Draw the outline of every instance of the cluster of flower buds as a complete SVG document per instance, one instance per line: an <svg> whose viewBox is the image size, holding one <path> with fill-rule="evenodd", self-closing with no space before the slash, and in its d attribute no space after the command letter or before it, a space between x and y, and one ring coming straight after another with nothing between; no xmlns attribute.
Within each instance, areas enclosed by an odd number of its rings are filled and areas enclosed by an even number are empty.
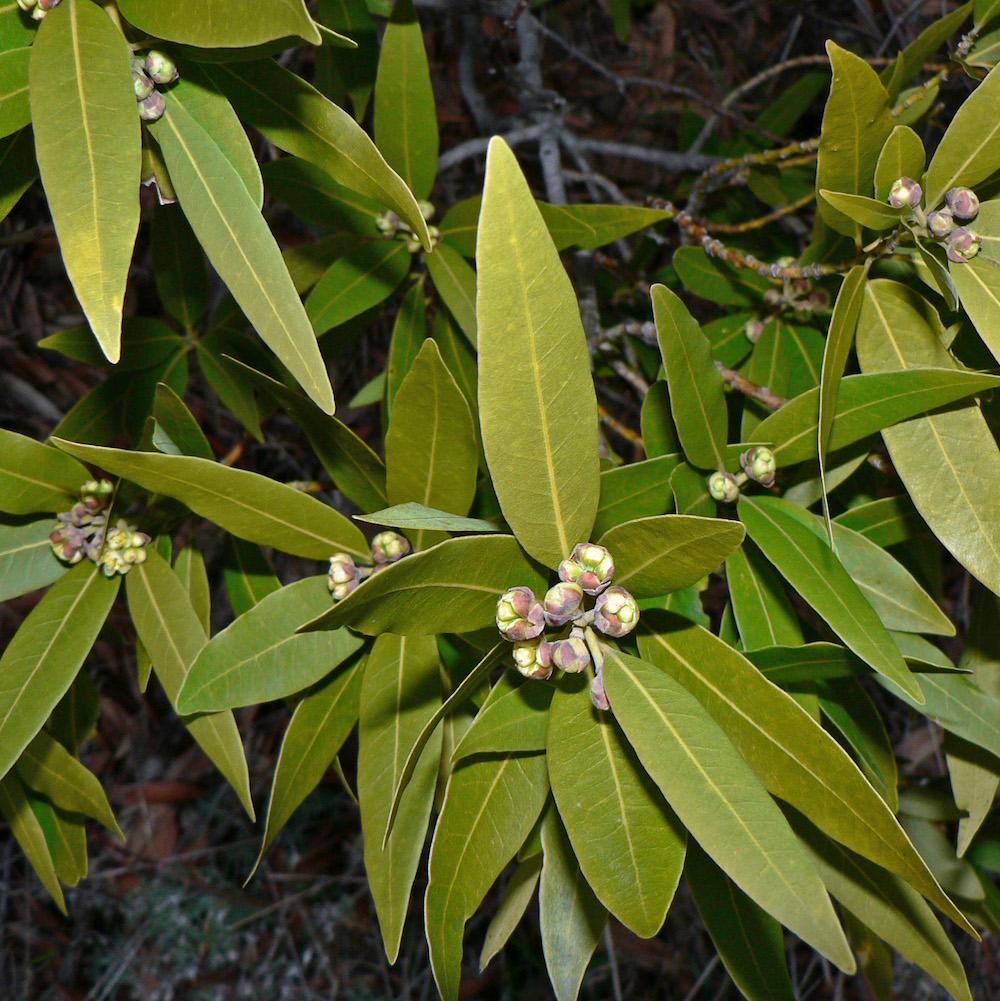
<svg viewBox="0 0 1000 1001"><path fill-rule="evenodd" d="M124 575L134 565L143 563L147 559L146 547L152 539L149 535L138 530L123 519L119 519L114 528L108 531L104 546L96 560L98 565L108 578L116 574Z"/></svg>
<svg viewBox="0 0 1000 1001"><path fill-rule="evenodd" d="M59 5L62 0L16 0L19 7L24 11L30 14L34 20L39 21L44 18L49 11Z"/></svg>
<svg viewBox="0 0 1000 1001"><path fill-rule="evenodd" d="M956 186L945 192L945 206L928 213L925 219L916 212L918 219L924 222L927 234L934 239L943 242L947 258L954 263L966 263L977 255L983 238L961 223L974 219L979 212L980 202L974 191L965 186ZM892 207L917 209L923 194L920 185L910 178L902 177L893 182L887 200Z"/></svg>
<svg viewBox="0 0 1000 1001"><path fill-rule="evenodd" d="M602 709L608 708L600 675L601 657L591 625L609 637L623 637L635 628L639 618L639 608L634 598L625 588L611 584L615 570L613 558L604 546L582 542L558 566L559 581L539 600L530 587L522 585L511 588L502 594L497 602L496 623L502 636L513 643L513 657L516 668L525 677L544 680L551 676L554 668L569 673L581 673L593 662L598 673L591 691L594 705ZM585 607L586 596L595 598L592 608ZM558 632L548 636L544 635L547 627Z"/></svg>
<svg viewBox="0 0 1000 1001"><path fill-rule="evenodd" d="M113 493L113 484L107 480L92 480L82 484L79 499L68 512L59 513L57 523L49 537L50 545L57 558L72 565L78 563L85 556L96 561L103 545L107 516L107 509Z"/></svg>
<svg viewBox="0 0 1000 1001"><path fill-rule="evenodd" d="M740 464L747 476L765 487L769 487L773 485L777 468L776 458L771 450L762 446L757 446L744 451L740 456Z"/></svg>
<svg viewBox="0 0 1000 1001"><path fill-rule="evenodd" d="M757 343L765 327L776 315L791 312L796 320L805 321L814 313L829 313L831 306L830 296L826 289L814 287L812 279L805 277L783 278L781 288L773 287L766 290L762 296L763 314L747 320L744 326L745 337L753 344ZM794 257L782 256L775 263L775 278L780 277L782 269L798 266Z"/></svg>
<svg viewBox="0 0 1000 1001"><path fill-rule="evenodd" d="M386 239L401 238L406 244L408 252L412 254L418 252L421 248L420 242L412 228L401 220L397 213L387 210L376 216L375 223L376 227ZM425 221L429 221L435 213L435 208L428 200L420 199L417 204ZM440 229L435 226L428 226L432 247L441 242L442 236Z"/></svg>
<svg viewBox="0 0 1000 1001"><path fill-rule="evenodd" d="M374 566L357 565L351 555L341 552L335 553L330 557L327 584L335 601L339 601L348 596L363 580L407 555L410 551L410 543L405 537L393 531L383 531L375 536L370 544L370 548Z"/></svg>
<svg viewBox="0 0 1000 1001"><path fill-rule="evenodd" d="M156 121L163 115L166 106L163 95L155 88L173 83L178 79L178 71L176 65L167 55L157 50L149 50L144 57L132 55L132 79L140 116L145 121Z"/></svg>

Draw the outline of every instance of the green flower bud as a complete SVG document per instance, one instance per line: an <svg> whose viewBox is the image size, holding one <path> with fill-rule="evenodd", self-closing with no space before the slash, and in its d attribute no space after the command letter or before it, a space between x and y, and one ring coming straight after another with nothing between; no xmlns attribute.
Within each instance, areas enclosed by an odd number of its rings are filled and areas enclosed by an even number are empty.
<svg viewBox="0 0 1000 1001"><path fill-rule="evenodd" d="M169 56L157 50L150 50L145 57L144 64L146 72L154 83L164 85L177 81L179 73L176 66Z"/></svg>
<svg viewBox="0 0 1000 1001"><path fill-rule="evenodd" d="M966 227L961 227L954 230L951 234L946 245L946 256L951 262L962 263L967 262L977 255L982 243L982 238Z"/></svg>
<svg viewBox="0 0 1000 1001"><path fill-rule="evenodd" d="M138 102L138 106L140 117L143 121L157 121L165 113L166 105L163 96L154 90L144 99Z"/></svg>
<svg viewBox="0 0 1000 1001"><path fill-rule="evenodd" d="M435 207L431 202L425 199L419 199L417 204L422 216L425 221L429 221L435 214Z"/></svg>
<svg viewBox="0 0 1000 1001"><path fill-rule="evenodd" d="M719 502L730 503L735 502L739 495L739 487L734 476L726 471L719 471L710 475L708 479L708 490L713 499Z"/></svg>
<svg viewBox="0 0 1000 1001"><path fill-rule="evenodd" d="M145 72L141 70L133 69L132 74L134 91L137 101L141 101L148 97L154 90L154 83Z"/></svg>
<svg viewBox="0 0 1000 1001"><path fill-rule="evenodd" d="M782 293L778 288L768 288L763 295L763 301L764 305L771 309L776 309L782 305L783 298Z"/></svg>
<svg viewBox="0 0 1000 1001"><path fill-rule="evenodd" d="M579 613L584 595L583 589L578 584L562 581L549 589L543 600L544 616L547 623L552 626L561 626L572 620Z"/></svg>
<svg viewBox="0 0 1000 1001"><path fill-rule="evenodd" d="M590 692L591 701L594 707L599 710L604 711L610 709L610 704L606 694L602 673L597 673L592 682Z"/></svg>
<svg viewBox="0 0 1000 1001"><path fill-rule="evenodd" d="M399 228L400 224L399 216L390 209L376 215L375 224L377 229L388 236L395 234Z"/></svg>
<svg viewBox="0 0 1000 1001"><path fill-rule="evenodd" d="M777 466L776 459L772 451L765 447L754 447L743 452L740 456L740 464L749 477L767 487L773 486Z"/></svg>
<svg viewBox="0 0 1000 1001"><path fill-rule="evenodd" d="M37 4L37 0L16 0L17 3L21 10L25 11L26 13L30 13Z"/></svg>
<svg viewBox="0 0 1000 1001"><path fill-rule="evenodd" d="M106 548L97 561L99 567L107 577L111 577L117 574L124 575L130 568L130 564L126 563L122 555L119 551Z"/></svg>
<svg viewBox="0 0 1000 1001"><path fill-rule="evenodd" d="M610 636L621 637L632 631L638 623L640 613L636 600L625 588L618 586L611 586L598 597L594 610L595 615L594 624L599 630Z"/></svg>
<svg viewBox="0 0 1000 1001"><path fill-rule="evenodd" d="M744 328L744 332L747 339L753 344L757 343L764 328L764 322L756 317L746 321Z"/></svg>
<svg viewBox="0 0 1000 1001"><path fill-rule="evenodd" d="M85 540L79 528L69 524L58 524L49 536L50 545L55 556L60 560L69 564L74 565L84 558L86 551Z"/></svg>
<svg viewBox="0 0 1000 1001"><path fill-rule="evenodd" d="M351 555L339 551L330 557L327 584L335 600L341 600L357 587L360 581L360 571Z"/></svg>
<svg viewBox="0 0 1000 1001"><path fill-rule="evenodd" d="M945 201L955 218L962 220L971 220L978 214L980 207L979 199L973 191L967 187L953 187L945 193Z"/></svg>
<svg viewBox="0 0 1000 1001"><path fill-rule="evenodd" d="M124 549L128 546L132 536L133 530L123 519L119 519L115 528L108 534L106 544L109 549L116 550L120 550Z"/></svg>
<svg viewBox="0 0 1000 1001"><path fill-rule="evenodd" d="M597 595L610 584L616 569L610 553L605 547L591 543L579 543L574 548L570 556L559 563L558 572L561 581L578 584L586 594Z"/></svg>
<svg viewBox="0 0 1000 1001"><path fill-rule="evenodd" d="M536 680L545 680L552 675L552 662L550 644L546 640L539 638L519 641L514 644L512 652L515 666L523 676Z"/></svg>
<svg viewBox="0 0 1000 1001"><path fill-rule="evenodd" d="M922 190L919 184L912 179L904 176L897 179L891 185L887 200L889 205L895 208L914 208L919 205L922 195Z"/></svg>
<svg viewBox="0 0 1000 1001"><path fill-rule="evenodd" d="M591 660L590 652L585 641L581 636L571 636L569 638L551 642L551 658L554 665L567 673L580 673L590 664Z"/></svg>
<svg viewBox="0 0 1000 1001"><path fill-rule="evenodd" d="M933 211L927 215L927 227L929 232L935 237L941 239L947 237L955 228L955 223L952 211L947 208Z"/></svg>
<svg viewBox="0 0 1000 1001"><path fill-rule="evenodd" d="M371 551L373 559L378 563L387 563L396 561L410 552L410 543L405 537L393 531L385 531L376 535L371 541Z"/></svg>
<svg viewBox="0 0 1000 1001"><path fill-rule="evenodd" d="M528 586L518 586L505 591L498 600L496 614L496 622L498 629L503 637L513 642L520 642L537 638L542 632L545 624L543 607Z"/></svg>

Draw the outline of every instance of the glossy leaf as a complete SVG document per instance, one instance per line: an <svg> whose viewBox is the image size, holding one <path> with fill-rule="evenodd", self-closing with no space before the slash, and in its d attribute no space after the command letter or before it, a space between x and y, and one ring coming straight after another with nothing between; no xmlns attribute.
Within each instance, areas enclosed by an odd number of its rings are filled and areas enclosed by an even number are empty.
<svg viewBox="0 0 1000 1001"><path fill-rule="evenodd" d="M889 230L899 225L904 214L904 208L894 208L884 201L879 201L868 196L820 189L820 204L826 203L841 215L863 227L877 231Z"/></svg>
<svg viewBox="0 0 1000 1001"><path fill-rule="evenodd" d="M599 500L596 400L586 340L574 291L511 150L496 136L490 145L477 245L479 358L479 405L483 444L498 499L506 519L523 547L538 561L553 568L570 553L574 545L589 538Z"/></svg>
<svg viewBox="0 0 1000 1001"><path fill-rule="evenodd" d="M408 373L427 336L427 305L424 290L424 279L420 278L410 286L403 298L394 322L385 374L385 412L387 416L391 413L392 404L401 384Z"/></svg>
<svg viewBox="0 0 1000 1001"><path fill-rule="evenodd" d="M55 557L49 541L49 535L55 526L54 520L50 517L35 521L17 519L0 521L0 601L5 601L53 583L66 573L68 567Z"/></svg>
<svg viewBox="0 0 1000 1001"><path fill-rule="evenodd" d="M123 322L122 333L121 356L115 366L117 372L148 368L165 361L183 347L183 339L165 323L152 318L127 317ZM38 345L91 365L107 368L112 368L87 324L58 331L42 339Z"/></svg>
<svg viewBox="0 0 1000 1001"><path fill-rule="evenodd" d="M550 712L547 759L554 797L583 873L597 897L624 924L640 937L652 937L661 928L677 887L685 859L686 832L643 767L614 718L593 708L587 695L587 677L566 678L556 692Z"/></svg>
<svg viewBox="0 0 1000 1001"><path fill-rule="evenodd" d="M632 205L579 203L560 207L576 222L585 225L591 232L575 244L581 249L593 249L604 246L663 220L671 218L671 211L651 207Z"/></svg>
<svg viewBox="0 0 1000 1001"><path fill-rule="evenodd" d="M0 429L0 510L10 514L20 515L43 511L58 512L68 510L78 498L79 489L90 477L87 469L74 459L32 438L4 429Z"/></svg>
<svg viewBox="0 0 1000 1001"><path fill-rule="evenodd" d="M106 357L113 362L118 361L125 286L138 228L141 155L140 127L130 75L130 51L123 35L102 9L86 0L67 0L43 19L30 52L31 111L39 169L66 267L75 292Z"/></svg>
<svg viewBox="0 0 1000 1001"><path fill-rule="evenodd" d="M1000 201L992 200L983 203L974 222L975 232L983 236L983 248L978 256L963 264L949 262L948 271L962 305L986 345L996 358L1000 355L1000 337L997 326L1000 321L1000 280L997 276L998 270L996 259L1000 251Z"/></svg>
<svg viewBox="0 0 1000 1001"><path fill-rule="evenodd" d="M6 137L20 130L30 122L31 118L28 83L30 48L25 46L4 50L0 49L0 137Z"/></svg>
<svg viewBox="0 0 1000 1001"><path fill-rule="evenodd" d="M29 793L29 804L43 832L58 878L68 886L75 886L87 875L88 866L85 821L80 815L68 814L52 806L50 801Z"/></svg>
<svg viewBox="0 0 1000 1001"><path fill-rule="evenodd" d="M626 654L605 647L604 681L613 710L641 761L691 835L738 886L767 911L846 971L854 971L854 960L823 886L777 807L723 731L696 699L663 671Z"/></svg>
<svg viewBox="0 0 1000 1001"><path fill-rule="evenodd" d="M972 0L934 21L903 49L892 63L882 71L880 77L886 84L891 101L895 102L899 96L902 87L919 74L932 55L941 47L944 42L957 32L963 21L967 18L973 7ZM918 177L920 173L910 173L906 176Z"/></svg>
<svg viewBox="0 0 1000 1001"><path fill-rule="evenodd" d="M363 121L374 85L379 51L379 42L376 23L372 17L364 0L318 0L316 8L318 21L352 38L358 44L354 51L330 53L317 61L317 86L339 104L344 105L338 94L340 88L352 102L355 120ZM318 82L327 63L331 79L326 89Z"/></svg>
<svg viewBox="0 0 1000 1001"><path fill-rule="evenodd" d="M32 129L26 128L10 136L0 139L0 200L0 222L6 217L38 176L38 170L35 153Z"/></svg>
<svg viewBox="0 0 1000 1001"><path fill-rule="evenodd" d="M181 548L174 562L174 570L186 591L206 634L210 633L211 607L211 594L204 557L193 541L190 541Z"/></svg>
<svg viewBox="0 0 1000 1001"><path fill-rule="evenodd" d="M177 698L178 711L184 714L211 712L283 698L316 683L360 648L362 640L345 630L296 633L296 629L328 608L332 600L325 575L301 579L268 595L204 645L191 665Z"/></svg>
<svg viewBox="0 0 1000 1001"><path fill-rule="evenodd" d="M875 198L881 201L887 199L892 183L900 177L920 178L924 171L926 161L923 143L919 136L909 127L897 125L887 138L877 161L874 180Z"/></svg>
<svg viewBox="0 0 1000 1001"><path fill-rule="evenodd" d="M165 310L187 331L192 333L198 330L207 310L208 296L208 278L202 249L179 206L160 206L154 215L151 242L156 286Z"/></svg>
<svg viewBox="0 0 1000 1001"><path fill-rule="evenodd" d="M477 273L465 262L464 258L448 245L441 243L433 252L425 257L426 268L435 288L470 344L475 347L478 339L476 307Z"/></svg>
<svg viewBox="0 0 1000 1001"><path fill-rule="evenodd" d="M65 901L43 830L31 807L24 785L15 774L7 774L0 781L0 809L11 831L28 860L61 911L66 914Z"/></svg>
<svg viewBox="0 0 1000 1001"><path fill-rule="evenodd" d="M745 651L745 655L769 680L778 685L793 685L830 677L843 677L866 673L865 666L844 647L827 642L815 642L799 646L778 646Z"/></svg>
<svg viewBox="0 0 1000 1001"><path fill-rule="evenodd" d="M237 537L227 534L224 546L224 579L233 615L240 616L281 586L271 567L260 548Z"/></svg>
<svg viewBox="0 0 1000 1001"><path fill-rule="evenodd" d="M726 574L733 611L744 648L748 650L771 646L796 646L804 642L795 612L781 582L781 578L751 542L745 542L742 547L733 551L726 559Z"/></svg>
<svg viewBox="0 0 1000 1001"><path fill-rule="evenodd" d="M669 510L672 502L672 494L669 484L670 474L681 461L680 455L661 455L644 461L636 462L602 471L600 480L601 490L598 510L592 534L597 539L610 529L632 519L663 514Z"/></svg>
<svg viewBox="0 0 1000 1001"><path fill-rule="evenodd" d="M503 948L513 931L521 920L530 903L539 880L544 855L540 851L520 863L509 879L486 932L478 966L482 971L493 957Z"/></svg>
<svg viewBox="0 0 1000 1001"><path fill-rule="evenodd" d="M358 793L365 850L365 866L389 962L396 962L408 907L411 889L421 855L436 786L441 748L441 731L436 729L421 751L408 784L400 799L395 826L383 846L383 838L391 806L390 795L399 783L407 753L441 701L437 642L431 637L403 637L384 634L375 641L367 660L361 692L358 763Z"/></svg>
<svg viewBox="0 0 1000 1001"><path fill-rule="evenodd" d="M0 699L0 776L5 775L44 724L55 706L68 689L94 643L117 595L119 579L107 579L87 560L73 568L55 583L27 616L0 656L0 675L4 679Z"/></svg>
<svg viewBox="0 0 1000 1001"><path fill-rule="evenodd" d="M554 691L551 686L533 684L526 682L492 700L498 688L507 681L508 675L504 673L491 694L490 700L481 707L472 724L459 741L451 755L453 761L478 753L532 752L546 750L549 722L549 708Z"/></svg>
<svg viewBox="0 0 1000 1001"><path fill-rule="evenodd" d="M680 299L663 285L653 285L651 292L658 340L670 390L671 412L684 453L691 464L706 469L723 469L727 437L727 411L723 390L723 380L713 361L709 342Z"/></svg>
<svg viewBox="0 0 1000 1001"><path fill-rule="evenodd" d="M883 548L907 541L928 530L907 496L903 493L857 505L837 516L836 522L854 531Z"/></svg>
<svg viewBox="0 0 1000 1001"><path fill-rule="evenodd" d="M628 589L637 598L651 597L674 591L695 583L720 567L724 560L742 543L745 533L737 523L720 519L678 515L663 515L626 522L611 529L597 540L613 554L616 567L614 583Z"/></svg>
<svg viewBox="0 0 1000 1001"><path fill-rule="evenodd" d="M333 413L334 403L328 377L312 329L275 242L254 201L231 163L222 153L213 139L179 102L169 102L166 114L154 125L154 133L162 149L183 210L211 262L258 333L325 413Z"/></svg>
<svg viewBox="0 0 1000 1001"><path fill-rule="evenodd" d="M486 533L499 531L498 526L492 522L481 519L460 516L425 506L415 502L407 502L363 515L354 515L355 520L378 525L407 530L428 530L433 531Z"/></svg>
<svg viewBox="0 0 1000 1001"><path fill-rule="evenodd" d="M676 432L671 414L668 385L665 380L660 379L652 384L643 401L640 418L644 450L649 458L680 453L680 442Z"/></svg>
<svg viewBox="0 0 1000 1001"><path fill-rule="evenodd" d="M92 462L145 488L180 500L196 513L212 521L241 538L314 559L327 559L334 551L343 550L363 558L368 558L368 546L359 530L337 511L306 494L262 475L189 456L134 452L59 441L65 451Z"/></svg>

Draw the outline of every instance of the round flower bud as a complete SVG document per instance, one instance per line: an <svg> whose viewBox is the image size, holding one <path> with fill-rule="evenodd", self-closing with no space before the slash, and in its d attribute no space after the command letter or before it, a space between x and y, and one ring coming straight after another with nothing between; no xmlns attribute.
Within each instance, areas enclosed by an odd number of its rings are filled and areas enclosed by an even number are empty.
<svg viewBox="0 0 1000 1001"><path fill-rule="evenodd" d="M360 579L359 569L350 555L341 551L330 556L327 583L334 600L342 600L357 587Z"/></svg>
<svg viewBox="0 0 1000 1001"><path fill-rule="evenodd" d="M173 61L163 52L156 50L150 50L145 57L144 64L146 72L154 83L164 85L174 82L178 79L178 70Z"/></svg>
<svg viewBox="0 0 1000 1001"><path fill-rule="evenodd" d="M152 93L154 89L154 82L150 79L146 73L141 70L133 69L132 73L134 92L137 101L142 101Z"/></svg>
<svg viewBox="0 0 1000 1001"><path fill-rule="evenodd" d="M816 288L809 292L806 300L808 304L813 311L828 311L831 305L829 292L825 289L821 288Z"/></svg>
<svg viewBox="0 0 1000 1001"><path fill-rule="evenodd" d="M398 230L400 223L399 215L389 209L376 215L375 222L376 228L381 232L387 235L392 235Z"/></svg>
<svg viewBox="0 0 1000 1001"><path fill-rule="evenodd" d="M593 706L598 710L605 711L610 708L610 704L606 694L602 673L597 673L591 683L590 695Z"/></svg>
<svg viewBox="0 0 1000 1001"><path fill-rule="evenodd" d="M927 215L927 227L929 232L935 237L940 239L948 236L955 228L955 223L952 211L947 208L933 211Z"/></svg>
<svg viewBox="0 0 1000 1001"><path fill-rule="evenodd" d="M904 176L897 179L892 183L887 199L889 205L895 208L914 208L919 205L922 195L922 190L919 184L912 179Z"/></svg>
<svg viewBox="0 0 1000 1001"><path fill-rule="evenodd" d="M123 519L119 519L115 528L107 535L107 548L114 550L121 550L126 548L129 544L132 534L132 528Z"/></svg>
<svg viewBox="0 0 1000 1001"><path fill-rule="evenodd" d="M953 216L960 220L971 220L978 214L980 207L979 199L973 191L967 187L953 187L945 193L945 201Z"/></svg>
<svg viewBox="0 0 1000 1001"><path fill-rule="evenodd" d="M373 559L378 563L385 563L394 562L410 552L410 544L406 538L393 531L383 531L373 538L371 544L371 551Z"/></svg>
<svg viewBox="0 0 1000 1001"><path fill-rule="evenodd" d="M532 590L526 586L519 586L506 590L497 601L496 624L502 636L513 642L519 642L536 638L542 633L545 623L543 606L536 598Z"/></svg>
<svg viewBox="0 0 1000 1001"><path fill-rule="evenodd" d="M140 118L145 121L157 121L164 114L166 107L165 101L161 94L154 90L144 99L138 102Z"/></svg>
<svg viewBox="0 0 1000 1001"><path fill-rule="evenodd" d="M81 531L72 525L60 524L49 536L50 545L55 556L62 561L73 565L79 562L85 556L85 545Z"/></svg>
<svg viewBox="0 0 1000 1001"><path fill-rule="evenodd" d="M763 296L763 304L769 308L776 309L782 305L783 298L781 290L772 287L766 290Z"/></svg>
<svg viewBox="0 0 1000 1001"><path fill-rule="evenodd" d="M544 616L547 623L552 626L561 626L572 620L579 612L583 599L584 593L579 584L562 581L549 589L543 600Z"/></svg>
<svg viewBox="0 0 1000 1001"><path fill-rule="evenodd" d="M124 561L122 556L118 551L110 549L105 549L98 561L98 565L105 575L110 578L116 573L124 575L131 566Z"/></svg>
<svg viewBox="0 0 1000 1001"><path fill-rule="evenodd" d="M740 456L740 464L749 477L767 487L773 485L777 466L775 457L772 451L765 447L754 447L743 452Z"/></svg>
<svg viewBox="0 0 1000 1001"><path fill-rule="evenodd" d="M580 673L592 662L590 652L584 639L579 636L571 636L566 639L551 642L551 658L554 665L567 673Z"/></svg>
<svg viewBox="0 0 1000 1001"><path fill-rule="evenodd" d="M537 680L544 680L550 677L552 673L552 661L550 645L547 641L540 638L536 638L531 640L519 641L514 644L512 651L515 667L525 677Z"/></svg>
<svg viewBox="0 0 1000 1001"><path fill-rule="evenodd" d="M598 595L613 579L615 567L610 553L605 547L591 543L578 543L570 556L559 563L558 572L561 581L578 584L587 595Z"/></svg>
<svg viewBox="0 0 1000 1001"><path fill-rule="evenodd" d="M978 254L982 243L982 238L966 227L961 227L954 230L951 234L946 245L946 255L951 262L962 263L969 261Z"/></svg>
<svg viewBox="0 0 1000 1001"><path fill-rule="evenodd" d="M708 490L713 499L719 502L731 503L736 501L739 495L739 487L734 476L726 471L719 471L710 475L708 479Z"/></svg>
<svg viewBox="0 0 1000 1001"><path fill-rule="evenodd" d="M619 586L611 586L598 597L594 610L595 614L594 624L601 631L610 636L619 637L626 635L634 629L639 619L639 610L636 600L626 589Z"/></svg>
<svg viewBox="0 0 1000 1001"><path fill-rule="evenodd" d="M422 216L425 221L429 221L435 214L435 207L431 202L425 199L419 199L417 204Z"/></svg>
<svg viewBox="0 0 1000 1001"><path fill-rule="evenodd" d="M26 13L30 13L37 4L37 0L16 0L17 3L21 10L25 11Z"/></svg>
<svg viewBox="0 0 1000 1001"><path fill-rule="evenodd" d="M753 318L745 322L744 330L744 334L749 341L754 344L758 341L760 336L763 331L764 325L763 321L757 318Z"/></svg>

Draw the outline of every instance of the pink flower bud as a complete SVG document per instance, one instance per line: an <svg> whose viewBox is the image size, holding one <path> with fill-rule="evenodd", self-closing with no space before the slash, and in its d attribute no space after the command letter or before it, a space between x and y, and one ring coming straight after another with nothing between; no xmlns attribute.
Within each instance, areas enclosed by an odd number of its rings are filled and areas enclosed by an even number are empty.
<svg viewBox="0 0 1000 1001"><path fill-rule="evenodd" d="M526 586L519 586L506 590L497 601L496 624L502 636L514 643L533 639L542 633L545 623L543 606L536 598L532 590Z"/></svg>
<svg viewBox="0 0 1000 1001"><path fill-rule="evenodd" d="M952 232L946 245L946 255L951 262L962 263L969 261L978 254L982 243L982 238L966 227L960 227Z"/></svg>
<svg viewBox="0 0 1000 1001"><path fill-rule="evenodd" d="M552 675L552 661L550 643L540 638L535 639L516 642L513 647L512 653L516 668L523 676L536 680L544 680Z"/></svg>
<svg viewBox="0 0 1000 1001"><path fill-rule="evenodd" d="M594 609L595 615L594 624L600 630L611 637L622 637L634 629L639 619L639 609L635 599L626 589L618 586L612 586L599 596Z"/></svg>
<svg viewBox="0 0 1000 1001"><path fill-rule="evenodd" d="M591 663L591 656L585 640L578 636L572 636L566 639L552 642L551 656L553 664L560 669L568 673L580 673Z"/></svg>
<svg viewBox="0 0 1000 1001"><path fill-rule="evenodd" d="M919 205L922 195L922 190L919 184L912 179L904 176L897 179L891 185L887 200L889 205L895 208L914 208Z"/></svg>
<svg viewBox="0 0 1000 1001"><path fill-rule="evenodd" d="M978 214L980 207L979 199L973 191L967 187L960 186L949 189L945 194L945 200L954 217L960 220L971 220Z"/></svg>
<svg viewBox="0 0 1000 1001"><path fill-rule="evenodd" d="M584 594L583 589L577 584L562 581L549 589L543 600L545 620L550 626L561 626L572 620L580 610Z"/></svg>
<svg viewBox="0 0 1000 1001"><path fill-rule="evenodd" d="M610 706L606 693L602 674L598 672L595 676L591 684L590 695L592 703L596 709L603 711L609 710Z"/></svg>
<svg viewBox="0 0 1000 1001"><path fill-rule="evenodd" d="M578 584L587 595L598 595L613 579L615 567L610 553L605 547L591 543L578 543L570 556L559 564L558 573L561 581Z"/></svg>

